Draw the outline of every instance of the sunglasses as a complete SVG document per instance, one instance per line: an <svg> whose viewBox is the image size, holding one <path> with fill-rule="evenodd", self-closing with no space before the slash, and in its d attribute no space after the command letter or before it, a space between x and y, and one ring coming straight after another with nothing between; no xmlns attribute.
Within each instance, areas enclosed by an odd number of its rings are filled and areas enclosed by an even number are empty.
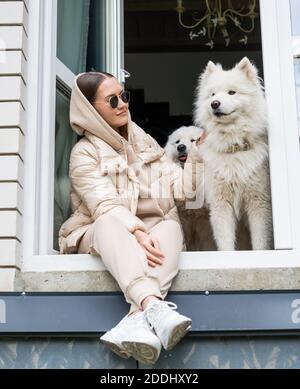
<svg viewBox="0 0 300 389"><path fill-rule="evenodd" d="M119 98L125 103L129 103L130 99L130 92L125 90L121 92L119 96L115 95L113 95L106 99L106 102L110 104L111 108L114 109L118 107L119 103ZM94 104L97 104L102 102L94 102Z"/></svg>

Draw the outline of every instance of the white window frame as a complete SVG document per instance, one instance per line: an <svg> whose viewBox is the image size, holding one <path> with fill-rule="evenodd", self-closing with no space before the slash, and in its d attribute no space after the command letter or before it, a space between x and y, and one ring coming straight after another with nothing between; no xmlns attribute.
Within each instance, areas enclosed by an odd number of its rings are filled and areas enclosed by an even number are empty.
<svg viewBox="0 0 300 389"><path fill-rule="evenodd" d="M29 112L28 124L31 131L30 142L28 136L27 152L27 159L32 164L27 173L28 179L28 190L24 197L29 211L24 227L25 236L24 259L38 254L43 255L59 254L53 247L54 177L55 117L56 83L56 77L71 91L75 76L73 72L57 58L56 49L57 27L57 0L53 0L45 2L41 0L30 0L30 37L29 41L31 56L29 64L30 78L28 87L32 106ZM106 69L123 81L123 76L119 69L123 67L123 55L117 53L123 53L122 41L119 37L123 37L122 24L120 17L122 13L123 1L115 0L106 0L106 31L107 35L106 56ZM110 47L115 48L112 54ZM30 91L30 85L32 85L32 91ZM32 99L34 89L34 99Z"/></svg>
<svg viewBox="0 0 300 389"><path fill-rule="evenodd" d="M294 61L300 61L300 35L294 35L292 39ZM296 79L296 81L296 90L298 109L298 126L299 136L300 134L300 80L298 80L298 84ZM296 67L295 66L295 71L296 71ZM293 65L296 66L295 64Z"/></svg>
<svg viewBox="0 0 300 389"><path fill-rule="evenodd" d="M268 251L210 252L181 252L180 269L217 269L292 268L299 267L300 257L300 190L299 177L300 157L298 139L296 98L291 36L291 23L289 2L280 0L260 0L264 71L267 102L269 107L270 125L269 137L274 233L276 250ZM56 72L71 88L73 75L56 57L56 14L57 0L47 1L31 0L29 4L30 13L29 42L30 47L29 66L30 71L28 85L30 105L28 111L28 134L26 138L25 207L24 220L23 270L28 272L32 269L73 270L102 270L103 264L91 255L65 255L63 259L52 250L54 171L55 96ZM123 65L123 26L122 22L123 0L109 0L107 4L107 47L107 69L122 81L123 74L119 72Z"/></svg>

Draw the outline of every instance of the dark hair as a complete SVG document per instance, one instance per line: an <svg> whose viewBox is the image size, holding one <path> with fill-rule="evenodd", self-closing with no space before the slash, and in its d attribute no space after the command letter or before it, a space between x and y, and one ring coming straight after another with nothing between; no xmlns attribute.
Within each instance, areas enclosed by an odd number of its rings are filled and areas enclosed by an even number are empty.
<svg viewBox="0 0 300 389"><path fill-rule="evenodd" d="M114 78L114 76L109 73L103 72L86 72L81 75L77 80L77 84L80 90L86 98L91 104L94 102L97 91L99 87L104 81L105 79L110 78Z"/></svg>

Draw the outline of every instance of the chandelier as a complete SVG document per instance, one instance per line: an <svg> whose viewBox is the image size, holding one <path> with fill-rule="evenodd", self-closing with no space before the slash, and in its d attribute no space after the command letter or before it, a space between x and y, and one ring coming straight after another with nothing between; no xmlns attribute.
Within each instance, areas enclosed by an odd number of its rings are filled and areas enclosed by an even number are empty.
<svg viewBox="0 0 300 389"><path fill-rule="evenodd" d="M245 0L237 2L244 4L234 7L232 0L204 0L205 10L203 11L201 16L199 16L199 12L194 12L192 15L192 19L191 24L185 24L183 21L183 15L186 10L183 3L183 0L177 0L177 5L176 10L178 14L178 20L181 26L191 30L189 36L191 40L198 37L202 37L208 40L205 45L213 49L215 44L215 38L218 31L222 34L226 48L231 44L231 38L228 29L229 28L231 32L230 24L236 29L241 32L240 43L246 45L248 42L248 34L254 31L255 27L255 20L258 15L256 11L257 0Z"/></svg>

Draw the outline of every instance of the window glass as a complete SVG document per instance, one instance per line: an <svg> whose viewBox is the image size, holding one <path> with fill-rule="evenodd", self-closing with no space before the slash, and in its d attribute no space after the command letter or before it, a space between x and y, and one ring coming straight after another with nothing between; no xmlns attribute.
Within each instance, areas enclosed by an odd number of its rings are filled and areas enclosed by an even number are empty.
<svg viewBox="0 0 300 389"><path fill-rule="evenodd" d="M105 71L105 0L58 0L57 17L57 58L73 73L74 77L79 73L89 71ZM56 111L55 150L54 228L53 234L54 240L53 248L58 251L58 232L61 225L71 215L70 200L69 159L72 148L78 140L77 135L72 131L69 121L69 108L71 91L67 81L57 74Z"/></svg>
<svg viewBox="0 0 300 389"><path fill-rule="evenodd" d="M86 66L86 57L88 41L89 23L89 18L90 0L58 0L58 7L57 30L57 56L72 72L76 74L85 70Z"/></svg>
<svg viewBox="0 0 300 389"><path fill-rule="evenodd" d="M70 98L57 88L56 101L56 117L55 140L55 177L54 200L54 249L59 251L58 244L58 232L61 225L68 217L71 211L70 206L70 182L68 174L69 166L69 157L72 148L77 141L77 135L72 130L69 123L69 108Z"/></svg>

